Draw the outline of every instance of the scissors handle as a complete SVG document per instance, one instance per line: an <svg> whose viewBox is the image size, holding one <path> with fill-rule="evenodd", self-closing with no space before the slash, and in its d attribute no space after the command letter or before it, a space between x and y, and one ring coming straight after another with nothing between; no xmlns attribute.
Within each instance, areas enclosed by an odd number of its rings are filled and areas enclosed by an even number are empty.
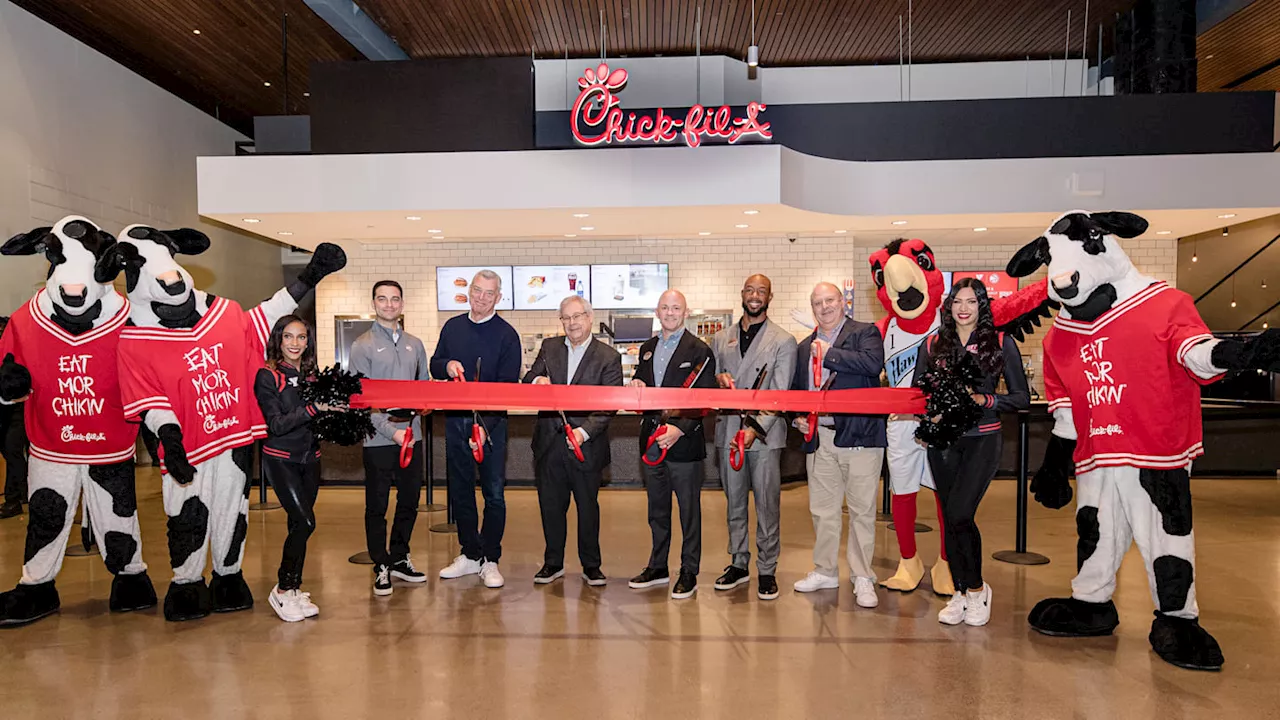
<svg viewBox="0 0 1280 720"><path fill-rule="evenodd" d="M573 450L574 455L579 462L585 462L585 458L573 427L566 422L564 426L567 438Z"/></svg>
<svg viewBox="0 0 1280 720"><path fill-rule="evenodd" d="M410 425L405 431L404 441L400 449L399 464L402 469L407 468L411 462L413 453L414 439L412 424L410 420Z"/></svg>
<svg viewBox="0 0 1280 720"><path fill-rule="evenodd" d="M484 459L484 453L482 431L481 426L477 423L472 425L471 434L471 444L473 445L472 454L476 463L481 463Z"/></svg>
<svg viewBox="0 0 1280 720"><path fill-rule="evenodd" d="M811 358L813 378L813 387L818 388L822 385L823 350L821 345L815 345L816 351L811 354Z"/></svg>
<svg viewBox="0 0 1280 720"><path fill-rule="evenodd" d="M649 466L653 467L660 464L664 461L669 448L659 446L660 452L656 460L650 460L649 452L661 436L666 433L666 424L659 426L650 437L647 444L645 453L642 456L642 462Z"/></svg>
<svg viewBox="0 0 1280 720"><path fill-rule="evenodd" d="M739 429L735 435L729 449L730 451L729 459L731 468L736 471L741 470L744 464L745 456L745 430Z"/></svg>
<svg viewBox="0 0 1280 720"><path fill-rule="evenodd" d="M811 441L816 434L817 426L818 428L819 418L817 413L809 413L807 418L808 422L808 431L803 435L806 442Z"/></svg>

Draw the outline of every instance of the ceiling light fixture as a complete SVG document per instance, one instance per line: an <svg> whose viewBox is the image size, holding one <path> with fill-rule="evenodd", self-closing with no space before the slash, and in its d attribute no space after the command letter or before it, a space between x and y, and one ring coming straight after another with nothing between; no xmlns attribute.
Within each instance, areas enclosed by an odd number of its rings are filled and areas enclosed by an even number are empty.
<svg viewBox="0 0 1280 720"><path fill-rule="evenodd" d="M759 214L759 211L754 209L744 210L743 214L748 215L755 215Z"/></svg>
<svg viewBox="0 0 1280 720"><path fill-rule="evenodd" d="M701 231L697 234L699 234L699 236L707 236L711 235L711 232L707 231Z"/></svg>
<svg viewBox="0 0 1280 720"><path fill-rule="evenodd" d="M1229 228L1225 227L1222 230L1222 236L1225 237L1229 236Z"/></svg>
<svg viewBox="0 0 1280 720"><path fill-rule="evenodd" d="M432 234L441 234L443 230L437 229L428 229L427 233Z"/></svg>
<svg viewBox="0 0 1280 720"><path fill-rule="evenodd" d="M242 218L242 222L253 224L261 222L259 218Z"/></svg>
<svg viewBox="0 0 1280 720"><path fill-rule="evenodd" d="M1224 214L1217 215L1219 219L1230 219L1236 217L1236 213L1228 213Z"/></svg>
<svg viewBox="0 0 1280 720"><path fill-rule="evenodd" d="M303 95L305 97L309 97L310 95L310 93L308 92L304 92Z"/></svg>
<svg viewBox="0 0 1280 720"><path fill-rule="evenodd" d="M589 217L589 213L577 213L573 214L574 219L575 218L579 218L580 219Z"/></svg>
<svg viewBox="0 0 1280 720"><path fill-rule="evenodd" d="M202 32L198 29L193 29L193 34L198 35L202 34L200 33Z"/></svg>
<svg viewBox="0 0 1280 720"><path fill-rule="evenodd" d="M263 83L265 87L270 87L271 85L272 84L268 81L264 81L264 83Z"/></svg>
<svg viewBox="0 0 1280 720"><path fill-rule="evenodd" d="M288 231L279 231L278 230L277 235L284 236L292 236L293 234L292 232Z"/></svg>
<svg viewBox="0 0 1280 720"><path fill-rule="evenodd" d="M443 240L445 236L441 235L434 235L433 234L432 239L439 240Z"/></svg>
<svg viewBox="0 0 1280 720"><path fill-rule="evenodd" d="M1193 255L1190 262L1194 263L1198 262L1198 239L1193 242Z"/></svg>
<svg viewBox="0 0 1280 720"><path fill-rule="evenodd" d="M576 238L577 236L576 234L568 233L564 234L564 237L569 238Z"/></svg>
<svg viewBox="0 0 1280 720"><path fill-rule="evenodd" d="M1160 230L1162 231L1157 231L1156 235L1167 235L1171 234L1171 231L1167 230Z"/></svg>
<svg viewBox="0 0 1280 720"><path fill-rule="evenodd" d="M985 232L989 229L986 227L976 227L972 229L975 232Z"/></svg>
<svg viewBox="0 0 1280 720"><path fill-rule="evenodd" d="M595 230L595 226L581 226L580 229L582 231L591 231Z"/></svg>
<svg viewBox="0 0 1280 720"><path fill-rule="evenodd" d="M1235 291L1236 279L1234 275L1232 277L1232 294L1231 307L1233 308L1237 307L1236 296Z"/></svg>
<svg viewBox="0 0 1280 720"><path fill-rule="evenodd" d="M834 231L835 234L847 234L848 231L845 229L839 229Z"/></svg>
<svg viewBox="0 0 1280 720"><path fill-rule="evenodd" d="M749 227L749 225L747 224L737 224L736 223L735 228L741 229L745 229Z"/></svg>
<svg viewBox="0 0 1280 720"><path fill-rule="evenodd" d="M893 225L898 226L906 225L908 221L904 220L897 220L892 222Z"/></svg>
<svg viewBox="0 0 1280 720"><path fill-rule="evenodd" d="M418 221L422 219L421 216L414 215L410 215L405 217L406 220L414 221Z"/></svg>
<svg viewBox="0 0 1280 720"><path fill-rule="evenodd" d="M755 0L752 0L751 9L751 42L747 52L747 64L749 68L753 68L758 67L759 61L759 49L756 44L755 31L756 22L755 15Z"/></svg>

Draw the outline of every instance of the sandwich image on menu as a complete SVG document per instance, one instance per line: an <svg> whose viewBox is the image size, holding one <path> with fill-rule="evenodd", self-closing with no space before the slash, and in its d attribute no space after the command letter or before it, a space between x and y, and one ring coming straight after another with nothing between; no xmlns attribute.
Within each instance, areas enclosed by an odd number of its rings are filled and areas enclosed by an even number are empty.
<svg viewBox="0 0 1280 720"><path fill-rule="evenodd" d="M496 306L498 310L514 310L512 296L516 291L512 284L512 266L487 266L448 267L440 266L436 268L437 304L439 311L466 311L470 309L469 290L472 280L479 271L487 269L497 274L501 280L502 288L502 297Z"/></svg>
<svg viewBox="0 0 1280 720"><path fill-rule="evenodd" d="M516 266L513 270L515 301L515 310L558 310L562 300L569 296L574 295L585 298L589 298L587 277L591 274L588 265L580 266Z"/></svg>

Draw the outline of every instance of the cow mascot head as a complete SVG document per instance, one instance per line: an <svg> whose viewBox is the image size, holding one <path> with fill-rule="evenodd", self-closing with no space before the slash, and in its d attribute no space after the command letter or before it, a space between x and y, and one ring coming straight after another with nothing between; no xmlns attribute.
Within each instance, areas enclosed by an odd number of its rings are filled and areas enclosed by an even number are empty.
<svg viewBox="0 0 1280 720"><path fill-rule="evenodd" d="M0 402L20 402L30 446L28 474L30 497L23 579L15 589L0 595L0 625L24 625L59 610L60 602L54 582L64 556L77 502L84 500L81 541L88 550L95 542L113 578L109 608L114 612L154 607L157 598L143 562L136 506L134 455L137 426L125 421L118 379L117 348L129 314L128 302L109 284L95 279L95 265L115 246L116 239L82 216L69 216L50 227L41 227L12 238L0 248L3 255L44 255L50 263L44 289L15 312L0 342Z"/></svg>
<svg viewBox="0 0 1280 720"><path fill-rule="evenodd" d="M873 277L877 287L877 297L887 312L898 320L898 326L911 333L922 333L927 331L935 321L943 298L944 280L930 247L919 239L896 239L872 255L869 260Z"/></svg>
<svg viewBox="0 0 1280 720"><path fill-rule="evenodd" d="M122 232L118 243L98 261L97 280L108 282L124 271L133 327L125 329L119 351L126 416L143 421L159 438L165 511L169 516L169 546L174 577L164 602L165 619L177 621L252 607L253 597L240 569L247 526L247 499L254 441L266 436L266 426L253 392L254 377L261 366L270 330L279 318L294 311L298 301L323 278L346 265L346 256L337 245L321 244L297 280L251 310L195 288L190 273L175 260L178 255L198 255L210 247L209 237L194 229L160 230L146 225L131 225ZM206 588L204 576L206 552L212 550L213 580Z"/></svg>

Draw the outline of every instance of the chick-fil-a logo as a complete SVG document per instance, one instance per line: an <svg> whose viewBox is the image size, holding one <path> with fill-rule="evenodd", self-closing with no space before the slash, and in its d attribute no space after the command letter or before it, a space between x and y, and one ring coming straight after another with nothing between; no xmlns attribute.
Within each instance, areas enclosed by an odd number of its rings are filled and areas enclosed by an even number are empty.
<svg viewBox="0 0 1280 720"><path fill-rule="evenodd" d="M733 110L727 105L714 109L698 105L689 108L683 120L668 115L664 109L659 108L654 116L626 113L618 107L620 102L616 94L627 84L628 72L620 67L611 71L607 64L602 63L596 68L587 68L578 82L581 89L572 109L571 130L578 143L587 147L620 143L673 143L680 139L690 147L697 147L708 139L722 139L732 145L749 136L767 140L773 138L769 122L760 122L759 115L767 108L764 103L752 102L746 106L746 117L733 117Z"/></svg>

